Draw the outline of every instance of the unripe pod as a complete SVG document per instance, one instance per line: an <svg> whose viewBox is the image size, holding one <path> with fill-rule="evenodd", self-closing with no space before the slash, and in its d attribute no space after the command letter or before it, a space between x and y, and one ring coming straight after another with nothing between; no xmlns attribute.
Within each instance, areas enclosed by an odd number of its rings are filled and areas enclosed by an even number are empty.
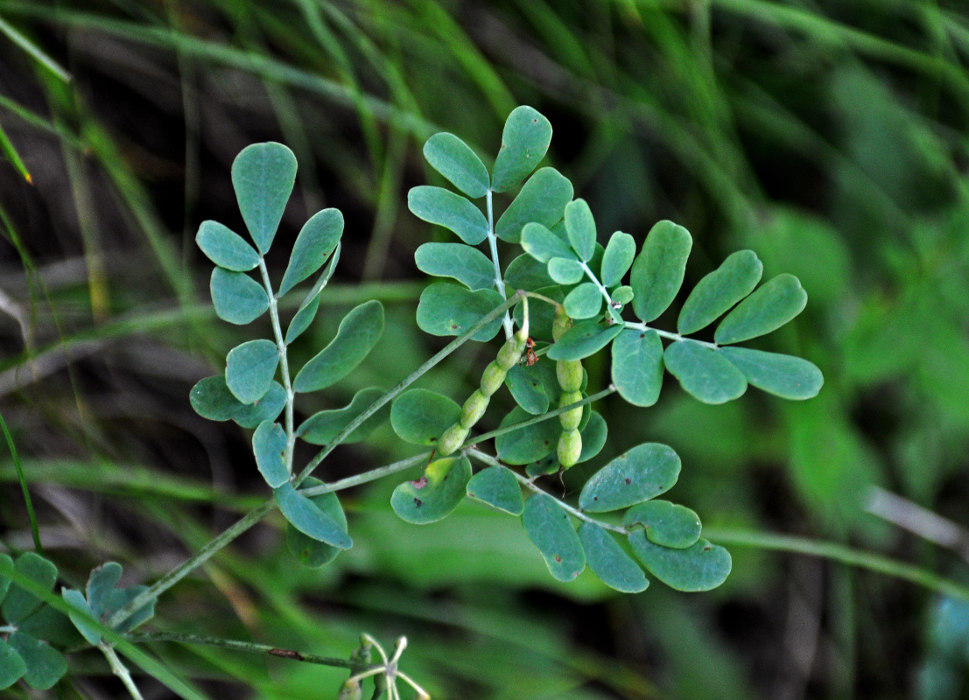
<svg viewBox="0 0 969 700"><path fill-rule="evenodd" d="M506 372L519 363L527 341L527 334L523 334L521 329L510 338L506 342L499 351L495 361L501 369Z"/></svg>
<svg viewBox="0 0 969 700"><path fill-rule="evenodd" d="M495 393L501 386L508 371L501 368L496 361L492 361L485 369L482 375L480 386L481 393L489 397Z"/></svg>
<svg viewBox="0 0 969 700"><path fill-rule="evenodd" d="M572 327L572 320L564 313L564 307L559 307L556 311L553 320L552 332L554 340L557 340L563 335Z"/></svg>
<svg viewBox="0 0 969 700"><path fill-rule="evenodd" d="M557 458L563 469L567 469L576 464L581 456L582 446L581 436L578 430L573 430L569 431L565 431L560 435L557 446Z"/></svg>
<svg viewBox="0 0 969 700"><path fill-rule="evenodd" d="M561 360L556 363L556 373L559 385L564 392L575 392L581 389L583 377L583 370L580 360Z"/></svg>
<svg viewBox="0 0 969 700"><path fill-rule="evenodd" d="M360 700L362 697L362 689L358 680L354 679L348 679L342 686L338 695L338 700Z"/></svg>
<svg viewBox="0 0 969 700"><path fill-rule="evenodd" d="M559 418L563 431L570 431L577 430L582 418L583 408L580 406L560 414ZM578 391L572 392L563 392L559 402L559 406L563 407L582 400L582 394Z"/></svg>
<svg viewBox="0 0 969 700"><path fill-rule="evenodd" d="M439 455L443 457L451 454L459 448L467 438L470 430L457 422L448 428L442 435L437 444L437 451Z"/></svg>
<svg viewBox="0 0 969 700"><path fill-rule="evenodd" d="M478 422L485 412L490 401L489 396L484 394L481 390L476 390L466 401L462 408L462 413L460 419L460 424L464 427L469 429Z"/></svg>

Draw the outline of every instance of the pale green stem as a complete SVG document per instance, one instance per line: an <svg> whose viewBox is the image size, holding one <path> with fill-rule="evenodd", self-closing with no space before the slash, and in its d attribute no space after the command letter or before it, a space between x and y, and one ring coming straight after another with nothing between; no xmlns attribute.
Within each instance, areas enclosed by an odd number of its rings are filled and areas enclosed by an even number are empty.
<svg viewBox="0 0 969 700"><path fill-rule="evenodd" d="M626 321L624 324L626 328L644 331L651 330L657 333L660 337L669 339L674 341L689 340L698 344L716 350L721 346L714 342L703 341L689 338L678 333L653 328L644 323L638 323Z"/></svg>
<svg viewBox="0 0 969 700"><path fill-rule="evenodd" d="M489 188L486 193L486 203L488 226L487 237L495 274L494 276L495 286L503 299L507 298L505 286L499 261L497 246L497 239L494 227L493 200L493 191ZM514 332L513 321L510 314L506 311L503 323L506 339L510 339Z"/></svg>
<svg viewBox="0 0 969 700"><path fill-rule="evenodd" d="M291 660L334 667L351 669L359 667L359 662L333 657L325 657L290 649L283 649L269 645L190 634L162 632L126 635L128 640L135 643L173 642L190 645L205 645L250 653L265 654Z"/></svg>
<svg viewBox="0 0 969 700"><path fill-rule="evenodd" d="M108 626L116 627L136 611L162 594L254 525L275 508L275 500L270 498L205 545L191 557L164 575L154 584L112 615L107 622ZM295 481L297 485L348 435L381 407L465 342L481 329L518 301L520 297L516 295L487 314L466 332L450 343L383 397L356 418L322 451L311 461ZM338 484L343 489L368 482L410 467L417 462L415 457L341 480Z"/></svg>
<svg viewBox="0 0 969 700"><path fill-rule="evenodd" d="M112 647L105 642L102 642L97 645L106 658L113 674L119 678L134 700L143 700L143 699L126 666L121 661Z"/></svg>
<svg viewBox="0 0 969 700"><path fill-rule="evenodd" d="M608 291L588 265L584 262L580 260L580 264L587 277L593 282L603 297L610 317L614 323L624 323L619 311L616 307Z"/></svg>
<svg viewBox="0 0 969 700"><path fill-rule="evenodd" d="M287 441L285 453L285 463L288 474L292 474L293 466L293 456L295 447L294 414L295 394L292 388L287 355L287 346L282 332L278 309L278 300L273 290L264 258L260 256L259 267L264 287L269 299L269 313L279 355L280 371L286 397L284 425Z"/></svg>
<svg viewBox="0 0 969 700"><path fill-rule="evenodd" d="M8 625L6 626L0 626L0 634L11 634L17 631L17 626L13 625Z"/></svg>
<svg viewBox="0 0 969 700"><path fill-rule="evenodd" d="M298 492L307 497L312 497L332 492L343 490L367 483L403 471L419 464L426 464L432 453L430 450L413 456L376 469L371 470L363 474L347 477L338 481L302 489Z"/></svg>

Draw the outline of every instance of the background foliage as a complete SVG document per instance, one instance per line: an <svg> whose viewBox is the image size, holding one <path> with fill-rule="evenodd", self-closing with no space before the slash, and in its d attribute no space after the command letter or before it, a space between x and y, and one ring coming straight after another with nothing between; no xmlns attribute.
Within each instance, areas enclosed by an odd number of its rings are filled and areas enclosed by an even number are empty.
<svg viewBox="0 0 969 700"><path fill-rule="evenodd" d="M641 412L604 402L611 438L604 455L647 440L667 442L682 455L685 473L676 496L704 514L706 537L738 530L797 534L877 550L957 580L966 580L969 417L967 122L969 118L969 22L961 3L884 1L628 0L595 3L288 0L20 2L0 0L0 145L11 162L0 164L0 402L38 508L42 539L64 582L80 588L90 568L108 559L125 562L124 586L153 579L262 499L244 431L199 419L187 404L188 389L245 337L215 321L206 294L208 267L193 242L199 221L211 218L242 229L227 175L235 153L252 141L285 141L298 155L301 173L276 246L286 251L309 213L334 205L347 217L341 264L301 361L328 340L346 309L375 297L387 308L385 337L362 368L329 390L316 409L344 405L364 385L391 385L441 344L416 330L413 311L423 278L412 261L417 245L446 235L408 213L405 202L411 185L439 182L419 154L425 138L443 128L493 153L506 115L517 103L536 106L555 126L551 159L595 210L600 231L627 230L640 241L657 219L672 218L695 236L686 289L738 247L756 249L769 276L786 270L799 276L810 297L807 312L772 338L770 348L807 357L824 370L827 384L818 399L795 405L760 394L719 407L701 405L667 381L664 402ZM380 638L409 635L408 671L440 697L961 697L966 676L966 604L902 582L815 558L733 546L734 572L722 589L700 596L678 595L658 585L637 596L615 596L589 576L558 586L516 522L466 504L447 522L418 529L399 522L387 507L392 484L380 483L345 500L356 547L319 571L293 567L279 517L256 529L158 602L155 628L227 636L336 655L349 653L363 628ZM157 644L150 651L215 694L302 698L343 674L315 666L200 647ZM11 553L32 548L13 461L0 458L0 541ZM471 391L487 357L465 348L423 383L458 400ZM340 477L398 457L399 441L384 427L364 444L342 447ZM120 693L98 657L81 655L67 697Z"/></svg>

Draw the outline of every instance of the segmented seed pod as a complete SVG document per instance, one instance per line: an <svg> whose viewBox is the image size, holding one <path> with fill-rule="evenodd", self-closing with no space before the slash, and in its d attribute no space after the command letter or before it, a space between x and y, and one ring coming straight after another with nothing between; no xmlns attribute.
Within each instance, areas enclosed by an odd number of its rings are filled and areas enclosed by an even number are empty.
<svg viewBox="0 0 969 700"><path fill-rule="evenodd" d="M443 433L437 443L437 453L442 457L450 455L460 447L467 438L470 430L480 419L486 411L490 398L501 386L509 370L518 364L525 349L528 336L527 321L515 334L504 343L497 356L485 369L481 377L480 386L464 403L460 419Z"/></svg>
<svg viewBox="0 0 969 700"><path fill-rule="evenodd" d="M559 415L560 423L564 431L570 431L577 430L582 418L583 407L577 407ZM581 401L583 395L578 391L567 391L562 393L558 406L563 407Z"/></svg>
<svg viewBox="0 0 969 700"><path fill-rule="evenodd" d="M557 458L563 469L567 469L576 464L581 456L582 446L581 433L577 430L563 431L559 438L557 445Z"/></svg>
<svg viewBox="0 0 969 700"><path fill-rule="evenodd" d="M559 419L562 430L557 445L557 459L564 470L576 464L581 454L582 446L581 435L578 429L583 413L582 406L559 414ZM559 360L556 364L556 374L562 393L559 403L560 408L582 400L581 388L583 376L581 360ZM556 312L553 322L553 339L558 340L571 326L571 321L564 312L564 307L560 307Z"/></svg>

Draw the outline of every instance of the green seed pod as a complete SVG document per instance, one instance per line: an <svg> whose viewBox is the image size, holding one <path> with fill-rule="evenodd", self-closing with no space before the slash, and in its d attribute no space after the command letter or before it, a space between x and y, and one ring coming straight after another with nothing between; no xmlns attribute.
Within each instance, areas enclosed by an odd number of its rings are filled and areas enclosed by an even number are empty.
<svg viewBox="0 0 969 700"><path fill-rule="evenodd" d="M556 363L556 372L559 385L564 392L575 392L581 389L583 377L583 370L580 360L561 360Z"/></svg>
<svg viewBox="0 0 969 700"><path fill-rule="evenodd" d="M469 433L469 428L464 427L458 422L449 427L442 435L437 444L437 451L439 456L444 457L449 455L456 451L466 440Z"/></svg>
<svg viewBox="0 0 969 700"><path fill-rule="evenodd" d="M480 386L480 390L484 395L489 397L495 393L502 385L508 370L501 368L496 361L492 361L485 369L482 375Z"/></svg>
<svg viewBox="0 0 969 700"><path fill-rule="evenodd" d="M557 458L563 469L567 469L573 466L578 462L582 449L582 443L581 436L578 430L572 430L570 431L565 431L560 435L557 446Z"/></svg>
<svg viewBox="0 0 969 700"><path fill-rule="evenodd" d="M552 332L554 340L557 340L563 335L572 327L572 320L564 313L564 307L559 307L556 311L553 320Z"/></svg>
<svg viewBox="0 0 969 700"><path fill-rule="evenodd" d="M506 342L499 351L496 360L497 365L506 372L519 363L527 341L527 333L523 335L523 330L519 330L510 338Z"/></svg>
<svg viewBox="0 0 969 700"><path fill-rule="evenodd" d="M583 411L583 407L577 407L559 415L560 423L564 431L572 431L577 429L581 421ZM581 400L582 396L581 392L577 391L571 392L563 392L559 402L560 407L566 406Z"/></svg>
<svg viewBox="0 0 969 700"><path fill-rule="evenodd" d="M338 695L338 700L361 700L362 696L362 690L359 681L355 679L349 679L342 685Z"/></svg>
<svg viewBox="0 0 969 700"><path fill-rule="evenodd" d="M462 412L459 423L465 428L469 429L478 422L485 412L490 401L489 396L485 395L481 390L476 390L466 401L462 408Z"/></svg>

